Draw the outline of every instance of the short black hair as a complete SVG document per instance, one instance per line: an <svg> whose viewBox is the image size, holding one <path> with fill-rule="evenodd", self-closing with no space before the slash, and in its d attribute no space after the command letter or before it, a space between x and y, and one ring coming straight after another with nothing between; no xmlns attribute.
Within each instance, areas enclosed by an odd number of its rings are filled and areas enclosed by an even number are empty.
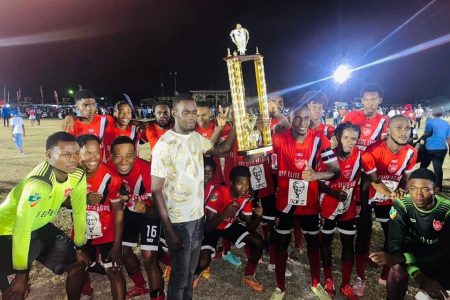
<svg viewBox="0 0 450 300"><path fill-rule="evenodd" d="M197 103L196 101L197 107L205 107L211 109L211 104L205 101L198 101Z"/></svg>
<svg viewBox="0 0 450 300"><path fill-rule="evenodd" d="M384 93L382 88L379 84L375 83L370 83L366 85L365 85L361 91L361 97L363 97L364 93L369 92L377 92L382 99L384 97Z"/></svg>
<svg viewBox="0 0 450 300"><path fill-rule="evenodd" d="M237 166L233 168L230 173L230 180L233 181L238 177L246 177L250 178L251 176L250 172L248 167L242 166Z"/></svg>
<svg viewBox="0 0 450 300"><path fill-rule="evenodd" d="M158 101L154 104L154 108L155 110L157 106L166 106L170 109L171 108L169 103L165 101Z"/></svg>
<svg viewBox="0 0 450 300"><path fill-rule="evenodd" d="M177 95L173 98L172 105L173 108L182 101L195 101L192 96L191 94L185 93L181 93Z"/></svg>
<svg viewBox="0 0 450 300"><path fill-rule="evenodd" d="M101 141L99 137L95 135L91 134L85 134L77 137L76 139L80 148L84 147L89 141L96 141L100 146L101 142Z"/></svg>
<svg viewBox="0 0 450 300"><path fill-rule="evenodd" d="M47 138L46 145L46 150L49 150L55 146L60 142L77 142L76 137L71 134L64 131L62 131L54 133Z"/></svg>
<svg viewBox="0 0 450 300"><path fill-rule="evenodd" d="M216 164L213 158L211 157L205 157L204 160L204 167L209 166L211 166L215 172L216 168Z"/></svg>
<svg viewBox="0 0 450 300"><path fill-rule="evenodd" d="M81 100L82 99L92 98L95 99L95 95L90 91L86 89L81 89L75 93L74 98L75 102L77 102Z"/></svg>
<svg viewBox="0 0 450 300"><path fill-rule="evenodd" d="M421 168L414 170L410 175L408 179L408 180L415 179L424 179L432 181L435 186L437 183L437 178L434 172L428 169L424 168Z"/></svg>
<svg viewBox="0 0 450 300"><path fill-rule="evenodd" d="M335 134L339 141L342 134L345 129L351 129L357 132L358 134L358 139L360 136L360 127L350 122L343 122L345 123L341 123L336 127L335 132Z"/></svg>
<svg viewBox="0 0 450 300"><path fill-rule="evenodd" d="M129 144L133 145L134 150L136 150L136 148L135 144L131 138L127 136L119 136L112 142L111 147L111 152L114 152L114 148L116 145L125 144Z"/></svg>
<svg viewBox="0 0 450 300"><path fill-rule="evenodd" d="M302 103L308 104L312 102L321 104L325 106L328 102L328 98L325 93L319 90L311 90L309 91L308 91L303 95L301 99Z"/></svg>

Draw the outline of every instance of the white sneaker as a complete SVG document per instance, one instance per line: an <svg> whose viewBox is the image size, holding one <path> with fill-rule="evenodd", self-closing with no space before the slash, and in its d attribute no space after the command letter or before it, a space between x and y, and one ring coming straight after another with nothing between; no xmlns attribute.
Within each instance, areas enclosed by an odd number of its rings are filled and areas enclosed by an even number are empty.
<svg viewBox="0 0 450 300"><path fill-rule="evenodd" d="M275 264L268 264L268 271L271 272L275 272L275 268L276 268ZM287 269L285 271L285 277L290 277L292 276L292 272Z"/></svg>
<svg viewBox="0 0 450 300"><path fill-rule="evenodd" d="M359 297L363 297L364 295L365 286L365 282L362 278L358 277L357 278L353 286L354 293Z"/></svg>

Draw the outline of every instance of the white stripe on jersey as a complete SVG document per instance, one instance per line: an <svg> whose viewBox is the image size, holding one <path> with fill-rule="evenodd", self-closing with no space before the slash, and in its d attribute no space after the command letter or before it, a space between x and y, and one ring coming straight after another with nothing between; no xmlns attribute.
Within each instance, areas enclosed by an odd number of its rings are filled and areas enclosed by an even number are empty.
<svg viewBox="0 0 450 300"><path fill-rule="evenodd" d="M395 175L400 176L405 169L406 169L407 165L407 164L410 160L414 154L414 151L412 149L408 149L406 155L405 154L405 159L402 165L399 169Z"/></svg>
<svg viewBox="0 0 450 300"><path fill-rule="evenodd" d="M105 131L106 125L106 121L107 121L106 117L102 116L101 118L100 131L99 138L102 139Z"/></svg>
<svg viewBox="0 0 450 300"><path fill-rule="evenodd" d="M317 154L318 150L318 145L320 141L320 137L315 137L313 143L313 148L311 153L311 157L310 155L308 163L311 167L312 165L312 163Z"/></svg>
<svg viewBox="0 0 450 300"><path fill-rule="evenodd" d="M134 140L136 132L136 127L137 126L133 125L132 124L130 137L133 141Z"/></svg>
<svg viewBox="0 0 450 300"><path fill-rule="evenodd" d="M379 134L382 129L384 124L387 121L383 118L381 118L373 134L370 138L370 140L375 140L376 138Z"/></svg>
<svg viewBox="0 0 450 300"><path fill-rule="evenodd" d="M136 183L134 190L134 195L139 195L140 189L141 189L142 181L142 175L140 175Z"/></svg>
<svg viewBox="0 0 450 300"><path fill-rule="evenodd" d="M104 192L104 190L106 186L106 184L110 178L111 177L110 174L107 173L103 178L101 183L97 192L103 194Z"/></svg>

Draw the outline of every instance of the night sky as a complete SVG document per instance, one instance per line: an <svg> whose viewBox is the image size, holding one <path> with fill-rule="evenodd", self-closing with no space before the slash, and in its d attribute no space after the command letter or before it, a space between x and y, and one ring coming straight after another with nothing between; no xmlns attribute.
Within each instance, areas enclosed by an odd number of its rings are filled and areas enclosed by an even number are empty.
<svg viewBox="0 0 450 300"><path fill-rule="evenodd" d="M238 22L250 32L248 54L254 53L256 45L264 56L268 93L329 76L340 62L358 66L443 35L450 33L450 0L438 0L387 41L366 55L367 51L429 2L424 0L304 1L241 1L147 0L143 1L119 0L78 1L68 0L1 0L0 8L0 88L5 83L13 98L20 87L23 95L40 98L39 85L43 86L47 102L53 102L52 90L56 89L62 98L67 89L81 84L98 95L116 98L124 91L136 99L161 95L160 74L163 73L165 95L173 95L174 87L173 77L168 73L177 71L177 90L181 92L204 89L229 89L226 65L222 59L226 54L227 47L235 49L228 35ZM356 72L348 83L338 88L331 80L311 87L326 90L334 101L338 97L350 99L358 96L360 88L367 82L379 82L385 90L385 101L393 103L412 103L420 99L428 99L439 95L450 96L450 43L400 59ZM252 67L245 67L249 94L254 93ZM288 100L294 101L307 90L301 89L286 95Z"/></svg>

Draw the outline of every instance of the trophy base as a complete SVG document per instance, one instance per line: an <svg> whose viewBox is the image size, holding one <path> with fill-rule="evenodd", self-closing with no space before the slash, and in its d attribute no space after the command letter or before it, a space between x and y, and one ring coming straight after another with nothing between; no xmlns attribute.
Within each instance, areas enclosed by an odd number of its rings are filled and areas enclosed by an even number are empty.
<svg viewBox="0 0 450 300"><path fill-rule="evenodd" d="M267 147L263 147L249 150L238 151L238 154L241 155L248 156L256 154L258 154L266 152L272 151L273 147L271 146L265 146Z"/></svg>

